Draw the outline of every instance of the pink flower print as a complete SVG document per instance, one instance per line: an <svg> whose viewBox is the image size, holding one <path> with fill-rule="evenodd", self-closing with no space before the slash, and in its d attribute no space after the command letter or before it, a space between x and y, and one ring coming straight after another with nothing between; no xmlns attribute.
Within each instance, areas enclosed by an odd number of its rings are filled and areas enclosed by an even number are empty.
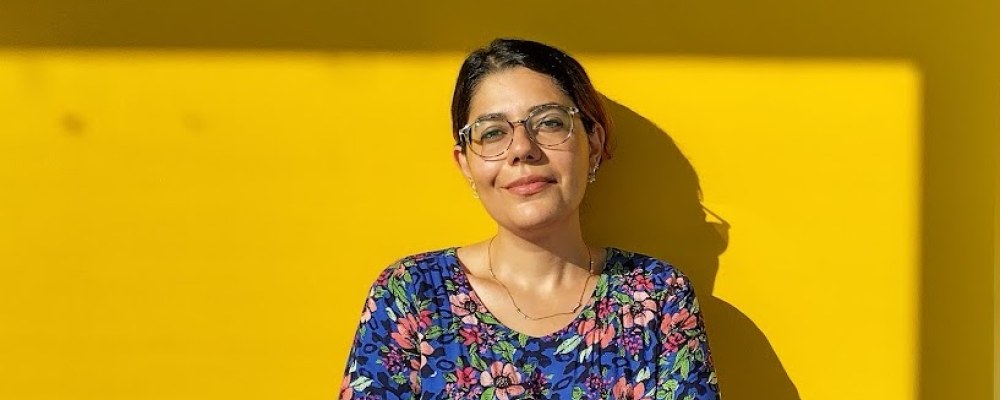
<svg viewBox="0 0 1000 400"><path fill-rule="evenodd" d="M398 263L392 271L392 275L397 278L401 277L405 274L406 270L406 265L403 263Z"/></svg>
<svg viewBox="0 0 1000 400"><path fill-rule="evenodd" d="M433 321L431 317L432 313L430 310L423 310L418 313L418 325L420 329L425 329L429 327Z"/></svg>
<svg viewBox="0 0 1000 400"><path fill-rule="evenodd" d="M676 313L671 315L663 320L660 327L661 333L667 336L667 340L664 344L665 349L671 352L675 351L686 342L686 336L682 333L687 330L694 329L697 325L697 317L689 312L687 309L682 309Z"/></svg>
<svg viewBox="0 0 1000 400"><path fill-rule="evenodd" d="M685 339L684 335L679 332L674 332L669 335L663 345L667 352L676 352L681 345L685 343Z"/></svg>
<svg viewBox="0 0 1000 400"><path fill-rule="evenodd" d="M635 301L625 307L623 319L623 328L630 328L634 326L645 326L653 319L657 308L657 303L649 296L647 292L636 292L633 296Z"/></svg>
<svg viewBox="0 0 1000 400"><path fill-rule="evenodd" d="M340 400L352 400L353 396L353 390L350 386L350 374L346 374L343 379L340 390L340 397L339 395Z"/></svg>
<svg viewBox="0 0 1000 400"><path fill-rule="evenodd" d="M480 344L484 342L484 340L481 334L480 329L478 325L463 327L459 330L459 334L462 338L463 344L467 346L474 344Z"/></svg>
<svg viewBox="0 0 1000 400"><path fill-rule="evenodd" d="M421 389L421 381L417 370L412 370L409 374L409 380L410 386L412 393L420 393Z"/></svg>
<svg viewBox="0 0 1000 400"><path fill-rule="evenodd" d="M600 348L606 348L615 336L615 329L611 324L605 325L601 329L597 329L596 324L596 320L592 319L587 319L578 325L577 330L579 334L584 336L584 342L586 346L590 346L596 343L600 343Z"/></svg>
<svg viewBox="0 0 1000 400"><path fill-rule="evenodd" d="M621 377L616 383L612 389L613 399L618 400L651 400L650 398L645 396L645 390L644 383L638 383L633 386L629 385L624 377Z"/></svg>
<svg viewBox="0 0 1000 400"><path fill-rule="evenodd" d="M472 367L466 367L457 371L456 372L456 384L462 387L467 387L478 381L478 372Z"/></svg>
<svg viewBox="0 0 1000 400"><path fill-rule="evenodd" d="M432 346L424 340L424 335L422 331L427 325L421 322L411 314L407 314L397 321L396 331L391 333L392 339L398 344L401 349L413 354L420 355L420 359L415 359L411 361L411 366L416 369L422 368L427 362L427 356L431 355L434 350ZM429 315L427 319L429 323Z"/></svg>
<svg viewBox="0 0 1000 400"><path fill-rule="evenodd" d="M697 317L689 312L687 309L681 309L676 313L665 319L661 322L661 331L664 333L669 333L681 330L687 330L694 329L697 325Z"/></svg>
<svg viewBox="0 0 1000 400"><path fill-rule="evenodd" d="M683 291L688 289L687 284L686 278L683 276L678 276L673 274L666 280L667 294L668 294L664 301L669 302L675 300L679 291Z"/></svg>
<svg viewBox="0 0 1000 400"><path fill-rule="evenodd" d="M687 288L687 282L685 276L679 276L675 274L671 274L671 275L666 281L666 287L679 290L683 290Z"/></svg>
<svg viewBox="0 0 1000 400"><path fill-rule="evenodd" d="M631 290L636 292L645 291L649 291L653 290L654 285L651 279L645 274L636 274L631 277L629 284Z"/></svg>
<svg viewBox="0 0 1000 400"><path fill-rule="evenodd" d="M489 371L484 371L480 377L480 384L487 388L491 387L495 388L494 396L502 400L509 400L510 396L517 396L524 393L525 389L521 383L522 376L515 368L513 364L500 361L496 361L489 367Z"/></svg>
<svg viewBox="0 0 1000 400"><path fill-rule="evenodd" d="M362 314L361 318L361 322L364 323L368 322L371 318L372 314L376 309L376 304L373 298L368 297L364 308Z"/></svg>
<svg viewBox="0 0 1000 400"><path fill-rule="evenodd" d="M452 311L454 315L462 319L463 323L473 325L478 324L478 319L475 314L483 310L474 294L471 296L466 293L460 293L458 294L449 296Z"/></svg>
<svg viewBox="0 0 1000 400"><path fill-rule="evenodd" d="M607 297L602 298L596 302L596 314L597 318L602 320L606 320L607 316L611 313L613 306L612 299Z"/></svg>
<svg viewBox="0 0 1000 400"><path fill-rule="evenodd" d="M415 349L419 343L417 334L420 330L419 324L415 317L411 314L407 314L397 320L396 329L390 335L399 346L404 349Z"/></svg>

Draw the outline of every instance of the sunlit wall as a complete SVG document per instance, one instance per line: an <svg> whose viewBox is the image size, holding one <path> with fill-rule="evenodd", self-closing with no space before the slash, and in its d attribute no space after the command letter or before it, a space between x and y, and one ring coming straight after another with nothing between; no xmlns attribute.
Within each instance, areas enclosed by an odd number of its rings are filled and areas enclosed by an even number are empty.
<svg viewBox="0 0 1000 400"><path fill-rule="evenodd" d="M334 397L367 288L381 268L405 254L480 240L495 229L453 166L447 108L461 53L364 54L303 52L59 51L7 50L0 57L0 183L0 399L328 399ZM644 124L642 138L625 123L618 132L618 152L593 188L604 199L621 187L640 197L646 188L667 193L682 189L663 183L649 166L664 165L644 145L675 147L696 173L709 219L728 223L728 244L710 264L679 267L694 269L702 295L751 323L741 328L706 311L710 335L729 336L732 329L753 329L766 346L803 399L914 399L917 379L922 71L906 60L866 60L681 57L578 54L616 113ZM635 219L629 232L590 226L593 241L670 257L656 241L657 227ZM625 197L594 203L625 208L638 201ZM602 209L589 209L587 218L598 219Z"/></svg>

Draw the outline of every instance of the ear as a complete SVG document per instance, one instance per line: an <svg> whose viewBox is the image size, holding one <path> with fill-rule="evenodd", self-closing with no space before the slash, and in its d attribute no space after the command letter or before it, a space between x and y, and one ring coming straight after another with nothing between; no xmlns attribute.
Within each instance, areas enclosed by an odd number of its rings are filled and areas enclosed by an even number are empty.
<svg viewBox="0 0 1000 400"><path fill-rule="evenodd" d="M456 145L453 149L453 156L457 166L460 170L463 175L468 181L472 181L472 175L471 170L468 163L468 158L466 153L461 145Z"/></svg>
<svg viewBox="0 0 1000 400"><path fill-rule="evenodd" d="M587 135L589 145L589 169L591 170L597 166L603 161L602 158L606 136L605 128L600 124L595 123L592 134Z"/></svg>

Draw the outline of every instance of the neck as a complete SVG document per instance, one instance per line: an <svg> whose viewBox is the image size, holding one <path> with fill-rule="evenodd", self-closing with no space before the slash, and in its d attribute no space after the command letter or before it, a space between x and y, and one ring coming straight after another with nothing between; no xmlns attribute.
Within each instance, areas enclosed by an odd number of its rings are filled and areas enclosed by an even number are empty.
<svg viewBox="0 0 1000 400"><path fill-rule="evenodd" d="M597 270L599 254L588 254L589 248L583 238L578 216L558 225L552 226L542 232L534 231L529 234L513 231L500 227L496 236L493 240L491 254L492 266L497 276L513 285L524 287L545 288L556 288L566 279L589 273L589 261L593 258Z"/></svg>

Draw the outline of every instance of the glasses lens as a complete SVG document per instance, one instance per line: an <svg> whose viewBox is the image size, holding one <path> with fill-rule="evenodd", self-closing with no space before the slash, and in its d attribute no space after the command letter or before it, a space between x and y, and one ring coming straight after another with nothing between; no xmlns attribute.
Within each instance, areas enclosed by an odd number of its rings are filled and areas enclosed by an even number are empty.
<svg viewBox="0 0 1000 400"><path fill-rule="evenodd" d="M551 107L538 110L526 123L538 143L544 145L555 145L563 143L568 139L572 129L573 120L571 114L566 110L559 107Z"/></svg>
<svg viewBox="0 0 1000 400"><path fill-rule="evenodd" d="M501 154L509 147L513 134L510 124L502 119L499 118L495 119L487 119L474 123L471 130L471 146L473 151L478 154L485 157L497 156Z"/></svg>

